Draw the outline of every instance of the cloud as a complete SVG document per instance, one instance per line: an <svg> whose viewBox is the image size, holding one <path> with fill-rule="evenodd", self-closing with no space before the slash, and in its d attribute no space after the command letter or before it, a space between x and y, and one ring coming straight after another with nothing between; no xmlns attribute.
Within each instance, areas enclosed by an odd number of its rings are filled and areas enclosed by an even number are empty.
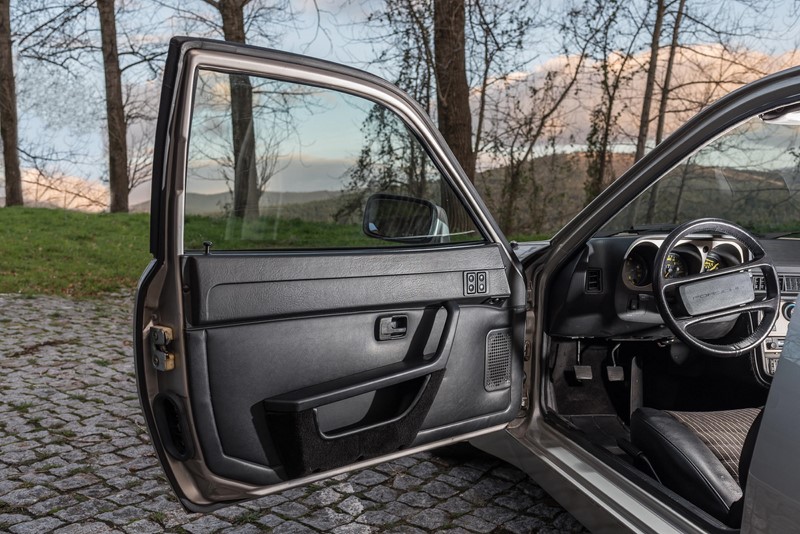
<svg viewBox="0 0 800 534"><path fill-rule="evenodd" d="M732 49L717 45L682 46L676 54L665 121L665 133L669 134L698 112L726 94L752 81L798 64L800 54L796 51L775 55L748 49ZM487 117L488 122L503 120L504 114L515 108L520 112L535 116L547 107L548 99L564 85L578 62L577 56L555 56L527 72L522 71L514 72L502 79L494 80L487 92L488 99L496 104ZM559 112L552 117L550 127L560 145L584 145L591 125L591 112L601 104L603 96L599 61L587 60L572 90L563 101ZM625 65L622 83L615 106L617 126L613 143L617 145L634 145L639 125L650 51L636 54ZM651 114L650 138L654 137L663 81L669 50L665 47L660 50ZM621 70L622 56L609 60L609 67L612 72ZM480 93L477 89L472 92L476 101ZM505 127L501 121L493 126Z"/></svg>

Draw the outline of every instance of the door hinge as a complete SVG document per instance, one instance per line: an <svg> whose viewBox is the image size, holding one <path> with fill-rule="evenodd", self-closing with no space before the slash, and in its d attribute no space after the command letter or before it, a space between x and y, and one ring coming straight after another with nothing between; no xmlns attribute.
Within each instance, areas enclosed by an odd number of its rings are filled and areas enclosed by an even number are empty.
<svg viewBox="0 0 800 534"><path fill-rule="evenodd" d="M526 301L527 309L533 309L533 289L529 286L526 291Z"/></svg>
<svg viewBox="0 0 800 534"><path fill-rule="evenodd" d="M150 345L152 362L153 367L159 371L170 371L174 369L175 365L175 358L174 354L170 352L168 347L173 339L173 333L171 328L159 326L152 326L149 330Z"/></svg>
<svg viewBox="0 0 800 534"><path fill-rule="evenodd" d="M520 404L520 410L527 411L529 407L528 389L527 378L527 373L523 372L522 396Z"/></svg>

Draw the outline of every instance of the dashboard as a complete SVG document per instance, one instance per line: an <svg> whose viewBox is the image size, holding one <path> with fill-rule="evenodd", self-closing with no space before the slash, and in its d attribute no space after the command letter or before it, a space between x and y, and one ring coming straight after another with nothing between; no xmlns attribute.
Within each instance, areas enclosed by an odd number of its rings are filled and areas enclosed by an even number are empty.
<svg viewBox="0 0 800 534"><path fill-rule="evenodd" d="M604 236L590 240L579 253L559 271L549 289L549 307L546 319L547 334L558 337L607 339L615 341L636 340L661 340L674 335L664 325L653 294L652 284L654 259L660 246L666 238L666 234ZM770 377L774 372L800 285L800 243L793 239L762 239L761 243L773 261L780 277L782 294L781 315L773 330L761 348L763 371ZM664 274L666 278L676 278L737 265L749 260L747 248L734 239L699 235L680 241L667 257ZM705 323L697 337L715 339L728 334L736 318ZM758 273L752 277L756 295L765 293L762 276Z"/></svg>

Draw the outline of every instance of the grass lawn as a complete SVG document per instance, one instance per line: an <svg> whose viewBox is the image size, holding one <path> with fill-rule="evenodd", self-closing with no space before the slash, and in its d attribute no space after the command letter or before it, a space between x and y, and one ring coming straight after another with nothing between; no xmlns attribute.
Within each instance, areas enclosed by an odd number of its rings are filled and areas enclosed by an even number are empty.
<svg viewBox="0 0 800 534"><path fill-rule="evenodd" d="M12 207L0 209L0 293L41 294L61 295L85 298L123 289L134 289L139 277L150 260L149 245L149 214L132 214L86 213L54 209ZM233 248L312 248L318 243L343 247L374 246L379 242L363 235L359 225L334 225L296 220L281 220L279 241L265 240L261 242L226 240L226 221L194 216L187 221L186 237L190 247L200 248L204 238ZM513 236L520 240L541 238L544 236ZM262 235L270 235L261 228ZM381 244L393 246L389 241Z"/></svg>
<svg viewBox="0 0 800 534"><path fill-rule="evenodd" d="M65 210L11 207L0 209L0 293L44 294L89 297L123 288L133 288L151 257L149 251L149 214L90 214Z"/></svg>
<svg viewBox="0 0 800 534"><path fill-rule="evenodd" d="M340 247L344 248L386 246L398 246L390 242L376 240L364 235L360 225L352 224L333 224L326 222L309 221L297 219L277 219L264 217L245 224L246 228L242 228L243 222L239 219L190 215L185 220L184 237L186 250L202 250L204 241L211 240L216 248L222 250L303 249L326 247ZM245 239L234 237L250 233L251 238Z"/></svg>

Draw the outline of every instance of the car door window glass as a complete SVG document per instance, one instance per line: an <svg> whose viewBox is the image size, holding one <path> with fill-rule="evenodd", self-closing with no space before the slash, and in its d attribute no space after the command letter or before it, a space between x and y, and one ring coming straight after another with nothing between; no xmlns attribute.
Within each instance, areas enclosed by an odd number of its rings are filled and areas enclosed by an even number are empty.
<svg viewBox="0 0 800 534"><path fill-rule="evenodd" d="M600 230L599 235L608 235L629 230L669 228L688 221L704 217L715 217L732 221L758 234L800 231L800 119L778 115L775 119L753 117L715 139L685 159L647 189Z"/></svg>
<svg viewBox="0 0 800 534"><path fill-rule="evenodd" d="M213 250L334 248L402 246L484 241L483 236L415 136L392 111L363 98L331 90L253 76L200 70L196 81L188 156L184 210L184 249L201 250L205 241L213 242Z"/></svg>

